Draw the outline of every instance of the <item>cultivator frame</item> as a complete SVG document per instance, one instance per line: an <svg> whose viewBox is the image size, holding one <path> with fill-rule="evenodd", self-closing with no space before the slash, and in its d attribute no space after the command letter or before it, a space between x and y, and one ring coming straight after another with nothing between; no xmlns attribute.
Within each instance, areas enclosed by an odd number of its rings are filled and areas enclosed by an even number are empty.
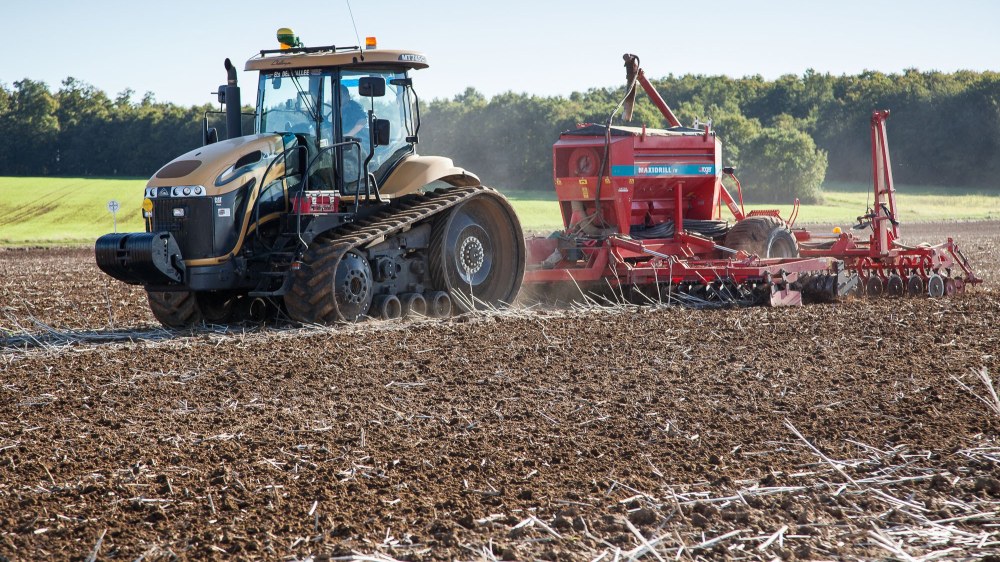
<svg viewBox="0 0 1000 562"><path fill-rule="evenodd" d="M847 231L823 236L793 227L798 214L798 199L788 221L776 210L744 211L742 188L732 168L721 168L721 144L708 123L684 128L645 76L635 55L626 54L627 94L604 126L588 124L562 134L554 149L554 181L565 229L548 237L532 237L526 241L528 256L524 285L538 297L559 285L582 294L610 290L616 296L632 300L701 305L753 305L789 306L802 304L803 295L819 300L835 300L854 293L895 296L924 294L936 297L961 292L967 285L981 282L952 238L939 245L905 246L899 242L897 212L885 126L888 110L875 111L871 121L874 206L858 219L857 229L872 228L867 241ZM629 117L637 86L641 86L672 127L665 130L611 126L615 114L623 107ZM722 205L732 213L738 227L719 226ZM723 175L733 178L738 194L734 197L722 182Z"/></svg>
<svg viewBox="0 0 1000 562"><path fill-rule="evenodd" d="M933 297L949 296L963 292L966 286L981 283L956 242L949 237L946 242L936 245L922 244L915 246L904 245L899 240L899 223L886 129L886 121L890 114L890 110L877 110L872 113L871 123L873 186L874 204L865 214L857 218L856 230L872 229L868 240L858 239L850 232L839 232L832 236L819 236L804 230L795 231L801 256L830 257L843 261L860 279L859 287L864 294L877 297L884 293L890 296L917 296L925 293Z"/></svg>

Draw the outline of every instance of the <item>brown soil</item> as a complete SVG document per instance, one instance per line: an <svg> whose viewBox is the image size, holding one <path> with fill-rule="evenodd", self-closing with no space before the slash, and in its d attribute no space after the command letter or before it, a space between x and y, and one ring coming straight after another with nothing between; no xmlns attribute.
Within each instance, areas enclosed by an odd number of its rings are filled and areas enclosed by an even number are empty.
<svg viewBox="0 0 1000 562"><path fill-rule="evenodd" d="M0 559L118 559L452 559L719 559L901 558L942 552L947 559L973 559L1000 553L1000 416L978 372L1000 376L1000 283L1000 224L994 222L912 227L913 242L954 235L987 282L959 298L859 301L784 309L693 310L653 308L539 312L522 310L442 321L371 323L325 330L267 329L165 333L154 324L141 291L107 279L97 270L90 250L0 250L0 393Z"/></svg>

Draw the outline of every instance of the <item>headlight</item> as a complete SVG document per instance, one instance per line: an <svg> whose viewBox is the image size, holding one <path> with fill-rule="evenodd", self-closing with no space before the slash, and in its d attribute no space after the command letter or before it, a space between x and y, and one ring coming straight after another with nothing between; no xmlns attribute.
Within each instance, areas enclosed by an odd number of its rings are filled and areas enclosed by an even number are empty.
<svg viewBox="0 0 1000 562"><path fill-rule="evenodd" d="M202 196L208 194L203 186L197 186L184 186L162 187L147 187L145 190L145 198L170 197Z"/></svg>

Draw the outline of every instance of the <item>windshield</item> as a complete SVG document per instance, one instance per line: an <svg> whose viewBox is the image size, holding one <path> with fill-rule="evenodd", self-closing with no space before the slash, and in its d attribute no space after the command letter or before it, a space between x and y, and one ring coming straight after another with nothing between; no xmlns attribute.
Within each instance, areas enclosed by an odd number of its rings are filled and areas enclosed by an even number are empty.
<svg viewBox="0 0 1000 562"><path fill-rule="evenodd" d="M329 69L296 69L260 73L258 93L258 133L295 133L309 150L310 182L320 181L312 176L313 168L331 168L330 178L322 183L326 185L346 183L356 185L366 172L359 164L371 158L367 169L380 181L402 157L412 152L415 132L414 101L411 89L404 85L407 73L387 69L345 70ZM372 148L370 119L388 121L390 135L387 144ZM385 95L377 97L362 97L359 87L362 78L385 82ZM327 147L339 147L331 151Z"/></svg>
<svg viewBox="0 0 1000 562"><path fill-rule="evenodd" d="M271 73L262 73L260 78L258 106L260 110L260 122L259 133L288 132L318 135L317 129L322 127L321 121L323 104L321 98L324 73L317 68L293 71L283 71ZM325 78L328 84L330 79L328 74Z"/></svg>

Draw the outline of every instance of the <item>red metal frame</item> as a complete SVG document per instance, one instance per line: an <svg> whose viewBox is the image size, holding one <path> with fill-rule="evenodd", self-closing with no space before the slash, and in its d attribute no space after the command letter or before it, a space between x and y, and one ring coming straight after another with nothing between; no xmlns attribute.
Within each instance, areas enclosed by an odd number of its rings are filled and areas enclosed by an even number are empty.
<svg viewBox="0 0 1000 562"><path fill-rule="evenodd" d="M889 276L895 274L905 279L911 275L918 275L925 285L933 274L950 277L956 267L962 273L952 281L961 290L965 285L982 283L952 238L938 245L905 246L898 242L899 234L896 199L885 123L890 113L887 109L873 112L871 121L872 157L874 207L859 219L859 224L870 224L871 234L868 240L859 240L850 232L839 233L827 247L810 248L809 242L822 238L803 230L795 232L798 241L807 243L800 246L800 255L808 257L828 257L844 261L848 269L857 273L863 281L875 276L887 282Z"/></svg>

